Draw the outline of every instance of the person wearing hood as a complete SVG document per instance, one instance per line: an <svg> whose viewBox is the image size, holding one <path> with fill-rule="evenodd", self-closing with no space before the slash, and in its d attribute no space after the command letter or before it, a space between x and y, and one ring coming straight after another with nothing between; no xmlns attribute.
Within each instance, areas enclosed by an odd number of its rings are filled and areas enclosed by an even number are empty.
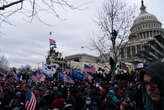
<svg viewBox="0 0 164 110"><path fill-rule="evenodd" d="M104 101L106 102L102 105L101 110L119 110L118 106L117 105L118 100L119 101L115 95L115 90L114 92L111 88L111 90L108 90L110 91L106 94L105 99Z"/></svg>
<svg viewBox="0 0 164 110"><path fill-rule="evenodd" d="M159 63L155 63L151 65L140 73L141 79L143 85L142 92L142 104L143 104L142 108L138 109L145 110L164 110L164 98L163 100L164 92L164 62L157 62Z"/></svg>
<svg viewBox="0 0 164 110"><path fill-rule="evenodd" d="M17 109L18 110L26 109L24 108L25 106L24 101L21 100L22 94L19 90L17 93L16 91L15 97L11 100L9 104L9 108L11 108L12 110L16 109L15 110Z"/></svg>
<svg viewBox="0 0 164 110"><path fill-rule="evenodd" d="M97 102L92 99L90 98L92 97L86 97L84 106L83 110L98 110Z"/></svg>

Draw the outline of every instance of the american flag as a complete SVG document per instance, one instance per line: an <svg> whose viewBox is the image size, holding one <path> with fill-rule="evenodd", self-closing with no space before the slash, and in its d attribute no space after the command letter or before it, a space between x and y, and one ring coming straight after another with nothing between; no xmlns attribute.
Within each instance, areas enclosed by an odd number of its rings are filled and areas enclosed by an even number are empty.
<svg viewBox="0 0 164 110"><path fill-rule="evenodd" d="M94 66L89 67L91 66L85 64L84 67L84 72L95 73L96 73L96 70Z"/></svg>
<svg viewBox="0 0 164 110"><path fill-rule="evenodd" d="M96 70L94 66L90 66L92 67L90 69L91 73L96 73Z"/></svg>
<svg viewBox="0 0 164 110"><path fill-rule="evenodd" d="M49 39L50 45L50 46L54 46L52 47L56 48L56 41L53 39Z"/></svg>
<svg viewBox="0 0 164 110"><path fill-rule="evenodd" d="M49 39L50 43L50 45L56 45L56 41L53 39Z"/></svg>
<svg viewBox="0 0 164 110"><path fill-rule="evenodd" d="M36 100L35 96L32 91L28 88L27 87L26 94L26 99L25 110L35 110L36 106Z"/></svg>
<svg viewBox="0 0 164 110"><path fill-rule="evenodd" d="M91 72L90 69L91 69L90 66L85 64L84 67L84 72Z"/></svg>

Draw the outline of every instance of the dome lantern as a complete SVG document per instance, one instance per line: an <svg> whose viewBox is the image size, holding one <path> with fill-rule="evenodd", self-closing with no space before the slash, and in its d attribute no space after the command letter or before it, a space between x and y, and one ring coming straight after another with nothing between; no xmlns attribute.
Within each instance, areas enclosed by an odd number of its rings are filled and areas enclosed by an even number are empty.
<svg viewBox="0 0 164 110"><path fill-rule="evenodd" d="M140 11L141 9L141 14L146 13L146 8L144 4L144 1L142 0L141 2L141 6Z"/></svg>

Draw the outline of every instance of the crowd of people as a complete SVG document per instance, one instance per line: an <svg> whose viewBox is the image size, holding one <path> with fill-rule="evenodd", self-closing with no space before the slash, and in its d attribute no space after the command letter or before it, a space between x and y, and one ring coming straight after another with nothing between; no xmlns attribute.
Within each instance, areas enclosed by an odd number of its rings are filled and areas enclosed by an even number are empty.
<svg viewBox="0 0 164 110"><path fill-rule="evenodd" d="M161 62L151 65L145 69L138 71L134 71L130 74L118 74L115 79L116 80L111 80L111 74L104 75L96 73L97 74L91 74L93 77L92 81L87 79L81 80L74 78L73 77L74 83L70 84L63 81L59 81L56 74L52 79L46 79L43 81L37 81L35 82L31 80L31 75L25 75L21 80L17 80L13 79L13 75L8 73L0 73L0 110L25 110L26 108L27 95L26 93L29 88L34 95L36 104L27 110L164 110L163 98L164 92L164 80L163 82L164 76L164 63Z"/></svg>

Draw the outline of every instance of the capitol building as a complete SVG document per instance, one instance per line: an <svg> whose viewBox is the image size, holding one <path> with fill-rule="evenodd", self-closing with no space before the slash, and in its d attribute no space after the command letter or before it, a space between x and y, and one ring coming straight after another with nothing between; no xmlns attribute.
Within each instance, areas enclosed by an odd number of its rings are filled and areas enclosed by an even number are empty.
<svg viewBox="0 0 164 110"><path fill-rule="evenodd" d="M121 55L120 53L119 60L121 62L129 62L133 63L136 62L140 62L147 63L152 62L159 59L164 58L164 30L160 21L152 14L146 11L146 7L144 4L143 0L142 1L139 16L134 20L133 25L130 30L131 33L130 33L127 45L123 49L123 45L120 49Z"/></svg>

